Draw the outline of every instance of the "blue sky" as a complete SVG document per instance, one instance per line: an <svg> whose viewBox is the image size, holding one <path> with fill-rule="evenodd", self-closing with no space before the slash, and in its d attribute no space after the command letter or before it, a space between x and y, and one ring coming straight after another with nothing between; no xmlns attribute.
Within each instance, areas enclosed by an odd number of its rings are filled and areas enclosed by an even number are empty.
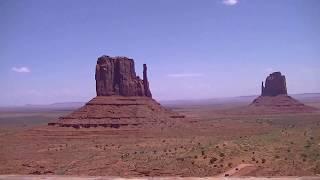
<svg viewBox="0 0 320 180"><path fill-rule="evenodd" d="M143 62L148 64L150 86L156 100L184 99L194 99L249 95L260 93L260 84L271 71L280 71L287 76L288 93L299 93L320 92L320 0L155 0L85 0L0 0L0 105L43 104L68 101L86 101L95 96L94 70L97 58L102 55L118 56L127 56L135 59L137 73L141 75Z"/></svg>

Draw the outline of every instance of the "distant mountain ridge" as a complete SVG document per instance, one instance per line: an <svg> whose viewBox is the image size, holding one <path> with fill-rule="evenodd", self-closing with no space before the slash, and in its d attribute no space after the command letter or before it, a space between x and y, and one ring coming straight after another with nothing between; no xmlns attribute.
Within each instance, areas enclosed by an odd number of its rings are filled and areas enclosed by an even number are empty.
<svg viewBox="0 0 320 180"><path fill-rule="evenodd" d="M38 104L40 105L36 104L37 105L31 104L27 104L23 107L36 108L77 108L82 106L86 103L84 102L57 102L59 103L45 104L44 105Z"/></svg>
<svg viewBox="0 0 320 180"><path fill-rule="evenodd" d="M228 97L218 98L198 99L192 100L188 99L182 100L167 100L159 101L162 105L167 106L174 106L195 105L219 105L229 103L237 103L241 104L250 103L259 95L249 95L247 96ZM58 103L46 104L27 104L23 106L1 107L0 108L3 109L7 109L8 108L12 109L16 108L23 109L75 109L81 107L86 104L84 103L86 102L56 102ZM298 100L304 103L320 102L320 93L302 93L300 94L293 94L289 95Z"/></svg>
<svg viewBox="0 0 320 180"><path fill-rule="evenodd" d="M246 96L227 97L219 98L210 98L206 99L186 100L177 100L159 101L164 105L170 106L175 105L173 106L180 105L216 105L228 103L237 103L241 104L246 103L251 103L255 98L259 96L260 95L250 95ZM306 103L315 102L319 102L320 100L320 93L303 93L299 94L290 94L288 95L302 102Z"/></svg>

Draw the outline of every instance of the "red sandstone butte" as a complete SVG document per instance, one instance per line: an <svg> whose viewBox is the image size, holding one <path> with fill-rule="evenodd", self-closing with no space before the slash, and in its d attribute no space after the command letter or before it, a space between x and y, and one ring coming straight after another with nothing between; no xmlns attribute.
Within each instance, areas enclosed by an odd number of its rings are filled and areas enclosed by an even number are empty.
<svg viewBox="0 0 320 180"><path fill-rule="evenodd" d="M267 77L265 82L265 86L263 85L263 81L262 83L261 96L272 96L283 95L287 95L286 79L284 75L281 74L281 72L276 72L272 73Z"/></svg>
<svg viewBox="0 0 320 180"><path fill-rule="evenodd" d="M125 126L152 126L161 124L166 125L173 125L176 118L184 118L184 116L178 114L161 106L161 105L152 98L152 94L150 90L147 75L147 67L145 63L143 66L143 81L137 76L135 71L134 60L126 57L112 57L104 55L98 58L97 62L95 75L97 96L91 100L82 107L66 116L59 118L58 122L48 123L51 126L70 127L79 128L102 127L119 128Z"/></svg>
<svg viewBox="0 0 320 180"><path fill-rule="evenodd" d="M295 99L290 96L288 96L285 76L280 73L282 72L273 72L266 78L265 85L265 87L262 81L261 94L262 95L258 97L249 105L255 110L261 112L273 113L292 112L310 112L315 110L317 109L309 106L307 106Z"/></svg>
<svg viewBox="0 0 320 180"><path fill-rule="evenodd" d="M95 75L96 85L96 90L97 96L107 96L111 95L130 96L143 96L152 97L147 76L147 67L145 63L143 66L143 80L141 80L139 76L136 75L134 64L134 60L126 57L118 57L100 56L97 62Z"/></svg>

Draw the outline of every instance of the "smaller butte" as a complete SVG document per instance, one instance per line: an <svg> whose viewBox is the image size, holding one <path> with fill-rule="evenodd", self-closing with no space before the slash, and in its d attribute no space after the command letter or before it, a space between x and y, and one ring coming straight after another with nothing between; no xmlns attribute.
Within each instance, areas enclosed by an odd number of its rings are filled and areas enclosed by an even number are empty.
<svg viewBox="0 0 320 180"><path fill-rule="evenodd" d="M255 110L256 110L264 112L276 113L289 112L298 112L296 113L305 112L311 112L316 110L318 109L308 106L307 106L295 99L288 95L287 91L286 80L285 76L280 73L282 72L273 72L266 78L265 85L262 81L261 91L261 95L255 99L254 100L249 106Z"/></svg>
<svg viewBox="0 0 320 180"><path fill-rule="evenodd" d="M145 63L143 66L143 79L136 75L134 61L133 59L125 57L112 57L104 55L98 58L95 72L96 88L97 96L91 100L79 109L68 115L60 118L57 122L49 123L47 125L51 126L81 128L99 127L114 128L119 128L125 126L153 126L162 124L167 125L174 125L174 119L184 118L184 116L178 114L161 106L161 105L152 98L152 94L149 87L149 83L147 75L147 67Z"/></svg>

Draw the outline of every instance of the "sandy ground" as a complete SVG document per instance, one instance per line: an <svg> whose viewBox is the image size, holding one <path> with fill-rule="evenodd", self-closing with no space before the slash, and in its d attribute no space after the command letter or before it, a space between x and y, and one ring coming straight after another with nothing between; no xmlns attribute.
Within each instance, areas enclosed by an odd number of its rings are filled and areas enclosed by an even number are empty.
<svg viewBox="0 0 320 180"><path fill-rule="evenodd" d="M46 176L42 175L38 176L32 175L0 175L0 179L11 180L124 180L128 179L133 180L145 180L149 179L158 180L169 180L174 179L178 180L182 179L187 180L219 180L224 179L243 180L241 179L250 180L319 180L320 178L320 177L310 177L312 176L304 177L235 177L228 177L230 178L224 177L225 178L217 177L205 177L201 178L197 177L183 177L185 178L179 177L163 177L141 178L128 178L114 177L92 176L85 176L81 177L77 176L60 176L56 175Z"/></svg>
<svg viewBox="0 0 320 180"><path fill-rule="evenodd" d="M186 115L186 119L182 121L175 121L173 126L139 127L129 127L117 129L94 128L86 129L59 128L49 127L36 123L31 127L21 127L17 129L13 128L12 122L8 128L1 124L0 133L0 174L14 174L31 175L29 177L37 177L56 178L52 175L61 175L66 178L82 176L99 176L91 178L130 177L219 177L224 178L226 174L233 177L246 176L257 176L264 177L273 176L308 177L320 174L320 113L261 115L256 113L244 114L234 110L209 107L180 108L176 110Z"/></svg>

